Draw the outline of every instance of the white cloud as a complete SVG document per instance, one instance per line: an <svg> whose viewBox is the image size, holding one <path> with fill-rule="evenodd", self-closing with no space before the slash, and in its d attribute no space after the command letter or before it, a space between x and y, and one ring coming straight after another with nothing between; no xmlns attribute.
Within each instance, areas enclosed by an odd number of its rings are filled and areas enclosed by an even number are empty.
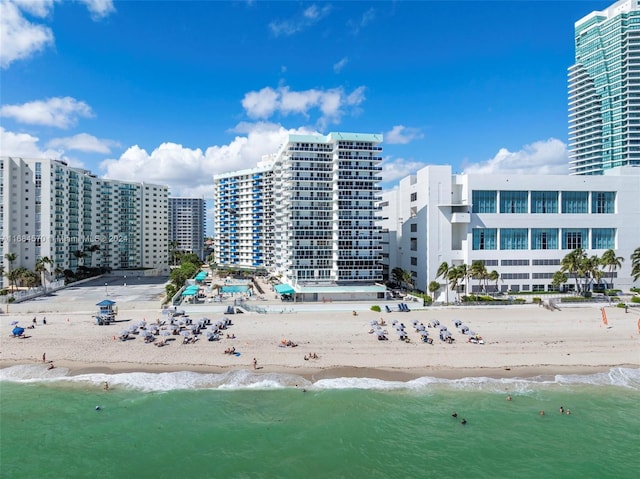
<svg viewBox="0 0 640 479"><path fill-rule="evenodd" d="M93 117L91 109L85 102L79 101L71 97L55 97L42 101L34 101L18 105L5 105L0 108L0 116L10 117L21 123L51 126L64 129L68 128L76 124L78 117Z"/></svg>
<svg viewBox="0 0 640 479"><path fill-rule="evenodd" d="M395 125L389 132L385 133L384 137L385 143L392 144L407 144L414 140L421 139L425 136L416 128L406 127L403 125Z"/></svg>
<svg viewBox="0 0 640 479"><path fill-rule="evenodd" d="M77 0L81 3L85 4L89 11L93 20L96 21L106 17L107 16L116 11L112 0Z"/></svg>
<svg viewBox="0 0 640 479"><path fill-rule="evenodd" d="M348 20L347 25L351 30L353 34L358 34L360 30L370 24L375 18L376 10L372 7L363 13L361 17L355 20Z"/></svg>
<svg viewBox="0 0 640 479"><path fill-rule="evenodd" d="M330 12L332 7L328 4L326 4L320 8L314 4L305 9L298 15L293 18L286 20L274 21L269 24L269 28L274 36L290 36L302 31L314 25L327 16Z"/></svg>
<svg viewBox="0 0 640 479"><path fill-rule="evenodd" d="M267 119L278 112L283 115L300 114L308 118L311 110L317 108L321 114L317 124L323 127L330 123L338 124L343 115L348 111L353 114L358 112L357 107L365 100L364 87L359 87L349 94L345 92L343 87L325 90L315 89L300 91L291 91L287 86L281 86L276 89L266 87L258 91L253 91L245 94L242 104L248 116L253 119Z"/></svg>
<svg viewBox="0 0 640 479"><path fill-rule="evenodd" d="M393 159L389 157L383 159L382 165L383 169L382 173L383 183L390 183L395 182L407 176L416 174L418 170L426 166L426 164L419 161L401 158L397 158Z"/></svg>
<svg viewBox="0 0 640 479"><path fill-rule="evenodd" d="M39 138L26 133L17 133L5 130L3 127L0 127L0 156L11 156L29 158L52 158L57 159L62 157L63 151L51 149L41 150L38 145Z"/></svg>
<svg viewBox="0 0 640 479"><path fill-rule="evenodd" d="M27 58L49 46L54 42L53 32L46 26L32 23L25 18L16 4L4 0L0 5L0 68L6 68L16 60ZM20 2L24 8L34 15L43 16L49 12L49 2L30 2Z"/></svg>
<svg viewBox="0 0 640 479"><path fill-rule="evenodd" d="M102 162L100 167L108 178L156 183L169 185L172 195L177 196L185 195L209 198L213 198L213 174L256 167L263 155L275 153L285 141L289 133L310 133L306 129L287 130L281 126L271 123L250 123L244 122L237 125L232 131L236 133L241 133L246 136L236 136L229 144L209 147L204 151L198 148L193 149L174 143L163 143L150 153L136 145L129 148L118 159L109 159Z"/></svg>
<svg viewBox="0 0 640 479"><path fill-rule="evenodd" d="M333 69L336 74L341 72L343 68L347 65L348 61L348 57L345 57L333 65Z"/></svg>
<svg viewBox="0 0 640 479"><path fill-rule="evenodd" d="M464 166L464 173L475 174L515 173L520 174L568 174L568 156L566 145L558 139L552 138L544 141L539 141L524 146L520 151L512 152L502 147L494 157L484 162L475 163Z"/></svg>
<svg viewBox="0 0 640 479"><path fill-rule="evenodd" d="M40 17L46 17L50 13L52 9L54 4L54 0L10 0L10 3L14 4L21 10L35 16Z"/></svg>
<svg viewBox="0 0 640 479"><path fill-rule="evenodd" d="M47 146L53 148L62 148L65 150L75 150L79 151L100 153L107 154L111 152L111 148L114 147L120 146L118 142L106 139L100 139L92 135L81 133L70 137L57 138L53 139L47 143Z"/></svg>

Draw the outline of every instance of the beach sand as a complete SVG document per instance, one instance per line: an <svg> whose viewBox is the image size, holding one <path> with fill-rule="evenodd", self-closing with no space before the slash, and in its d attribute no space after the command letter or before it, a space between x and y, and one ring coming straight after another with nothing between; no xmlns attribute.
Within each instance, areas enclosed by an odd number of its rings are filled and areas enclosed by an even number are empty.
<svg viewBox="0 0 640 479"><path fill-rule="evenodd" d="M117 339L121 330L142 319L150 323L163 318L157 302L142 303L119 303L118 323L98 327L88 304L70 304L50 312L38 309L37 303L12 306L12 313L0 315L0 367L24 364L42 363L42 355L46 352L46 361L70 370L70 374L145 371L153 372L174 371L219 372L240 369L252 370L255 357L260 373L291 373L314 380L339 377L365 377L402 381L424 376L455 378L480 376L489 377L528 377L544 375L589 373L608 370L612 367L640 367L640 336L638 330L638 312L607 306L608 325L603 324L599 305L562 306L560 311L550 311L534 305L487 307L436 307L410 312L379 313L365 310L355 316L349 311L337 311L329 304L324 311L262 314L254 313L228 315L233 322L220 341L209 342L204 334L194 344L183 344L181 336L172 336L165 347L155 347L136 335L133 340L121 341ZM438 339L438 329L427 328L434 344L423 343L412 325L414 320L427 324L436 319L453 333L454 342L449 344ZM453 326L457 318L482 337L485 344L473 344ZM370 332L372 320L387 321L388 341L379 341ZM38 319L36 329L26 329L26 339L11 338L11 322L16 321L23 327L30 325L34 316ZM393 319L404 323L411 342L400 341L392 325ZM205 316L215 322L224 315L218 313L198 313L191 316L195 320ZM240 356L224 355L224 350L233 346ZM282 340L294 341L297 347L281 347ZM316 353L320 359L304 360L309 353ZM226 339L226 333L235 335L237 339ZM47 324L41 324L45 315Z"/></svg>

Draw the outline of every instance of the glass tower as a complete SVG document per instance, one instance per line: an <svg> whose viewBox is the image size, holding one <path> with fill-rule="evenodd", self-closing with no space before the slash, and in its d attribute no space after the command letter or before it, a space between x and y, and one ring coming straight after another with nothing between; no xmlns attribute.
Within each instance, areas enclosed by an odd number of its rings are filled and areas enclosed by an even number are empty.
<svg viewBox="0 0 640 479"><path fill-rule="evenodd" d="M602 174L604 170L625 165L640 165L640 0L621 0L602 11L594 11L575 23L575 63L568 70L569 94L569 173L576 175L593 175Z"/></svg>

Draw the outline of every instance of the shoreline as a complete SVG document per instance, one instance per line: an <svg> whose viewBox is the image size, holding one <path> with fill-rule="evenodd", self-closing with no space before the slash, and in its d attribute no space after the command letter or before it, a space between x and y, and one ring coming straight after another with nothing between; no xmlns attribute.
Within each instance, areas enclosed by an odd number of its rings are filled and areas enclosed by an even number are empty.
<svg viewBox="0 0 640 479"><path fill-rule="evenodd" d="M372 379L394 382L407 382L425 377L449 380L459 380L467 378L512 379L552 378L558 375L587 375L605 373L615 368L639 369L640 365L634 364L618 364L593 366L579 365L564 366L548 365L527 365L504 368L485 367L441 368L381 368L338 366L330 367L262 367L255 372L247 368L229 367L215 367L203 365L157 364L135 364L119 362L100 366L89 363L62 360L56 362L56 369L63 368L69 370L66 376L71 377L92 374L112 375L130 373L148 373L153 374L187 372L202 374L223 374L238 371L247 370L258 375L271 374L292 375L301 377L311 382L320 380L341 378ZM30 363L7 361L0 361L0 370L16 366L42 364L37 362Z"/></svg>

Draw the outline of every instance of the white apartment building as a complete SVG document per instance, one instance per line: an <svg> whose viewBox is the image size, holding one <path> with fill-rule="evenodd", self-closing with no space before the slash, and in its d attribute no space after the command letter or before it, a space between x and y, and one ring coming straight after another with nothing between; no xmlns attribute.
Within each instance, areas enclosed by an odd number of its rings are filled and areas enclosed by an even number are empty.
<svg viewBox="0 0 640 479"><path fill-rule="evenodd" d="M206 210L204 198L168 197L169 242L175 242L177 245L176 249L183 252L196 254L202 260L204 260L204 246L205 224Z"/></svg>
<svg viewBox="0 0 640 479"><path fill-rule="evenodd" d="M214 255L216 265L252 270L266 269L272 254L273 228L273 193L272 189L273 163L272 158L266 157L255 168L216 175L214 177Z"/></svg>
<svg viewBox="0 0 640 479"><path fill-rule="evenodd" d="M33 270L38 258L49 257L55 264L48 269L76 269L80 266L119 269L149 268L166 271L168 263L167 206L168 187L98 178L87 170L71 167L61 160L0 157L0 194L2 202L0 213L1 236L0 251L5 271L21 267ZM14 254L16 259L11 263L4 257L8 253Z"/></svg>
<svg viewBox="0 0 640 479"><path fill-rule="evenodd" d="M640 245L640 168L624 167L607 170L602 176L530 175L482 175L452 174L450 166L428 166L401 180L397 188L384 194L381 204L383 220L383 260L387 276L396 266L412 273L416 289L427 292L429 282L436 280L441 283L440 295L444 298L446 281L436 277L439 266L444 262L454 266L482 260L489 271L496 270L500 275L498 289L502 291L552 291L552 275L560 269L560 260L577 246L583 248L588 255L601 255L606 249L615 249L616 255L626 258L622 267L602 280L622 289L632 286L629 255ZM478 290L477 281L471 281L469 290Z"/></svg>
<svg viewBox="0 0 640 479"><path fill-rule="evenodd" d="M215 196L214 230L216 260L218 264L252 267L264 266L273 275L292 287L300 299L313 300L331 297L340 288L352 298L383 297L384 287L375 284L382 280L380 234L377 214L381 188L381 135L356 133L330 133L326 135L291 135L277 153L266 159L255 169L214 176Z"/></svg>

